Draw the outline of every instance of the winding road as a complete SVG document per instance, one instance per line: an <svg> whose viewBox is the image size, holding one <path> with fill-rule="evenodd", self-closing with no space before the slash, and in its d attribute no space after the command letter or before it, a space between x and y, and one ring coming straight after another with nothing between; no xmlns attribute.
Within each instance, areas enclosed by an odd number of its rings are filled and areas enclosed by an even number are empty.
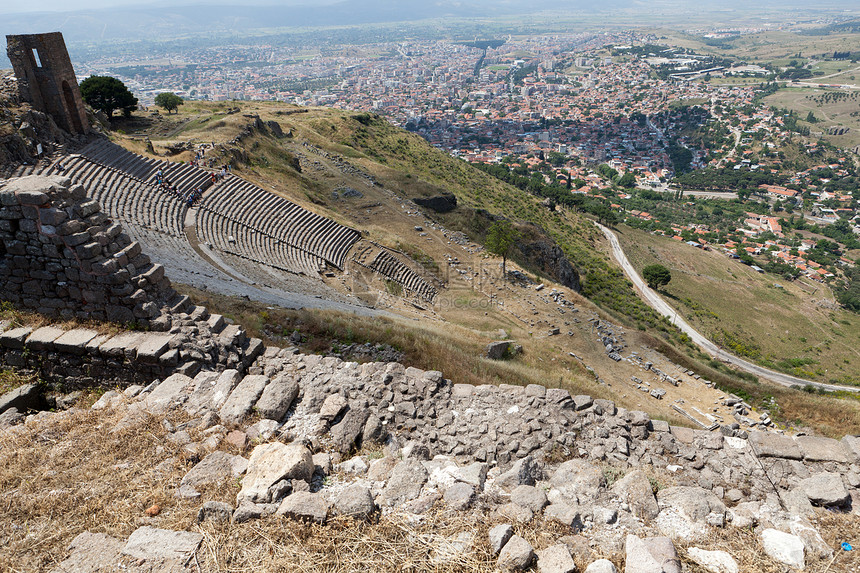
<svg viewBox="0 0 860 573"><path fill-rule="evenodd" d="M659 313L669 318L673 324L690 337L692 341L705 351L718 359L734 365L740 369L786 387L810 385L828 391L839 391L860 392L860 387L844 386L815 382L768 369L742 359L726 352L696 330L687 322L664 300L652 289L648 287L627 258L614 232L601 224L595 223L602 231L610 243L613 256L648 304Z"/></svg>

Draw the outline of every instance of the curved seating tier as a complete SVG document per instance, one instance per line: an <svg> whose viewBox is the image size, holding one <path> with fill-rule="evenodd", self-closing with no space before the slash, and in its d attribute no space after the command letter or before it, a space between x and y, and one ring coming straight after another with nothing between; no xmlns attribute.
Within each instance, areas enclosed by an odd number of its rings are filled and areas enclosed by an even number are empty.
<svg viewBox="0 0 860 573"><path fill-rule="evenodd" d="M197 214L197 233L200 240L223 252L238 257L274 267L284 271L312 276L318 275L325 265L324 260L277 239L273 238L242 222L221 216L210 210L200 209Z"/></svg>
<svg viewBox="0 0 860 573"><path fill-rule="evenodd" d="M328 264L343 270L349 252L361 238L360 232L317 214L238 177L229 175L213 185L211 172L183 163L175 163L139 156L103 138L84 146L78 154L67 155L50 165L21 166L9 175L61 174L84 186L89 197L99 202L105 214L122 222L123 226L177 276L189 284L205 283L206 279L225 280L193 247L185 233L185 221L189 208L182 195L197 189L204 191L195 215L196 233L199 240L217 249L228 263L250 280L265 284L290 281L284 273L317 278ZM365 251L355 262L399 284L405 289L430 302L436 298L437 290L405 263L385 249ZM179 194L163 190L156 182L159 169L170 183L179 189Z"/></svg>
<svg viewBox="0 0 860 573"><path fill-rule="evenodd" d="M321 216L237 177L231 175L214 186L205 194L198 211L198 226L200 237L225 251L283 269L301 273L318 272L326 262L342 270L349 250L360 238L360 232ZM228 236L232 236L236 241L224 244Z"/></svg>
<svg viewBox="0 0 860 573"><path fill-rule="evenodd" d="M45 170L44 174L61 174L84 186L87 190L87 195L100 203L103 212L128 224L133 224L158 231L176 237L184 237L184 221L187 205L180 197L111 167L100 164L82 155L71 155Z"/></svg>
<svg viewBox="0 0 860 573"><path fill-rule="evenodd" d="M211 173L186 163L172 162L144 157L136 154L106 140L100 139L89 144L81 150L80 154L94 162L123 172L130 176L151 184L155 184L159 169L166 179L182 193L199 189L204 190L212 184Z"/></svg>
<svg viewBox="0 0 860 573"><path fill-rule="evenodd" d="M437 290L414 271L387 251L379 251L368 267L372 270L398 283L406 289L415 293L426 301L431 302L434 300L437 294Z"/></svg>

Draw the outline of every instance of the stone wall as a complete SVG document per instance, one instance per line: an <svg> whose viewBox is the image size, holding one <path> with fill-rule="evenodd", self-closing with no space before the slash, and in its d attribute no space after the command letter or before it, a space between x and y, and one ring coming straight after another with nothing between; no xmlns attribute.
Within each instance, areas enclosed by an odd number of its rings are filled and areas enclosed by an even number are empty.
<svg viewBox="0 0 860 573"><path fill-rule="evenodd" d="M32 176L10 180L0 190L0 289L5 299L24 309L34 310L51 317L105 320L121 323L132 323L162 331L169 327L168 311L183 311L189 302L172 289L161 265L153 264L137 242L131 240L119 224L112 221L103 213L98 202L87 199L84 188L61 177L42 177Z"/></svg>
<svg viewBox="0 0 860 573"><path fill-rule="evenodd" d="M90 329L77 329L67 333L51 326L34 331L23 326L0 335L0 364L32 372L46 380L76 386L123 384L147 382L175 371L192 374L203 368L214 369L235 368L243 372L263 349L260 339L249 339L241 327L227 324L220 315L210 316L205 308L197 307L173 289L161 265L152 263L136 241L132 241L119 225L103 213L98 202L86 198L83 186L70 184L67 178L31 176L9 180L0 189L0 298L21 309L35 311L51 318L108 321L134 327L135 331L109 336Z"/></svg>

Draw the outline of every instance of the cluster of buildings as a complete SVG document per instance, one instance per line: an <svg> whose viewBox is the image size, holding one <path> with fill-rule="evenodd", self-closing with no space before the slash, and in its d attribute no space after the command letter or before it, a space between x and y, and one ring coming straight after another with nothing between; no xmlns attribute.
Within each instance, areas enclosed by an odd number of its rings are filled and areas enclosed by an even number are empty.
<svg viewBox="0 0 860 573"><path fill-rule="evenodd" d="M537 36L511 39L497 48L447 41L390 42L360 46L326 46L315 49L265 45L201 48L184 54L157 54L151 62L87 61L81 67L88 73L109 73L123 80L144 104L150 104L157 94L168 90L188 99L219 100L278 100L311 107L319 105L380 113L396 124L419 132L431 142L470 161L494 162L507 155L524 156L552 150L590 162L611 162L620 171L633 170L643 182L669 178L673 169L665 148L672 126L628 120L632 114L652 115L678 100L740 102L752 97L752 91L744 88L721 88L702 83L654 79L651 66L643 59L606 57L606 46L653 42L655 37L628 33ZM694 167L703 162L703 154L694 148Z"/></svg>
<svg viewBox="0 0 860 573"><path fill-rule="evenodd" d="M572 192L605 198L606 177L594 171L595 164L605 163L620 174L633 173L637 186L669 190L665 183L676 174L671 149L687 148L690 169L713 167L775 174L783 169L779 148L794 136L785 113L757 103L753 86L721 85L656 74L655 67L663 64L659 54L633 54L620 48L655 43L656 37L635 33L554 35L511 38L497 48L480 42L418 41L310 48L269 45L214 47L130 65L108 60L87 62L83 67L90 73L111 73L124 81L144 103L150 103L157 93L168 90L187 98L209 100L276 100L306 106L326 106L379 113L395 124L418 133L433 144L471 162L494 163L506 158L543 174L545 182L570 186ZM823 224L851 215L852 195L823 190L830 177L847 176L843 158L839 163L820 165L798 173L782 185L764 185L757 191L794 208L804 206L802 191L814 201L806 215ZM783 235L779 217L750 214L739 223L738 234L753 238L769 232L776 239L741 247L754 254L766 251L817 281L826 278L827 271L803 256L806 247L790 247L779 242ZM673 226L674 238L708 249L714 234L705 224ZM678 102L697 104L708 111L698 125L690 125L690 117L677 113ZM724 137L716 150L691 137L696 128L702 133L722 131ZM651 213L633 209L624 216L644 221L655 220ZM626 194L616 190L612 195L621 201L611 207L621 212ZM738 246L729 241L719 247L734 256ZM805 143L807 154L818 152L816 143ZM738 70L754 74L765 70Z"/></svg>

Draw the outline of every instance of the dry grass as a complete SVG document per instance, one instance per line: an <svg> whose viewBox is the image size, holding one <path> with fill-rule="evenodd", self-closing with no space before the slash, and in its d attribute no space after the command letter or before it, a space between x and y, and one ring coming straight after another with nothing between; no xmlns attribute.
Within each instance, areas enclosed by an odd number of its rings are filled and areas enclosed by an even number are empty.
<svg viewBox="0 0 860 573"><path fill-rule="evenodd" d="M782 370L805 379L842 384L857 384L860 379L860 354L854 342L860 334L860 316L844 310L832 310L815 302L822 299L832 300L832 294L826 286L821 286L813 296L803 291L798 284L769 274L762 275L716 251L707 252L692 248L683 243L625 227L619 237L632 264L640 269L650 263L660 263L672 269L672 280L666 288L668 302L700 332L719 343L728 333L746 346L748 358L768 367ZM791 359L808 359L808 364L792 366Z"/></svg>
<svg viewBox="0 0 860 573"><path fill-rule="evenodd" d="M166 431L157 418L147 417L122 432L110 432L126 411L123 407L117 412L72 411L43 422L30 423L25 430L0 434L0 533L0 572L48 571L66 557L68 544L82 531L101 532L123 540L141 525L201 532L205 538L197 556L203 571L493 571L495 562L487 541L487 530L497 523L480 511L463 514L436 507L415 524L396 514L384 516L375 524L337 517L324 526L303 524L275 517L234 525L213 523L195 524L197 509L206 500L233 502L239 486L235 479L204 490L200 501L190 502L175 498L175 487L193 462L182 457L181 450L165 440ZM516 531L540 550L569 532L558 526L542 526L535 522L518 526ZM466 552L449 551L463 532L472 536ZM162 508L158 517L146 517L145 510L155 503ZM162 474L152 471L169 460ZM582 555L580 566L586 566L588 557Z"/></svg>
<svg viewBox="0 0 860 573"><path fill-rule="evenodd" d="M819 508L812 523L822 536L827 545L835 551L831 559L818 559L807 552L805 572L814 573L857 573L860 569L860 559L856 550L856 541L860 536L860 522L856 515L831 512ZM736 559L742 572L767 573L784 573L790 569L766 557L759 535L753 530L727 527L720 529L712 529L710 538L694 543L678 543L677 547L686 571L693 573L707 573L707 570L695 564L686 554L687 548L696 547L726 551ZM842 541L850 541L855 547L854 551L846 552L839 549Z"/></svg>
<svg viewBox="0 0 860 573"><path fill-rule="evenodd" d="M493 338L482 331L477 323L471 328L449 323L429 320L418 322L392 317L358 317L344 313L306 309L294 310L267 307L257 303L232 298L176 285L198 304L229 317L244 326L251 336L261 337L268 345L291 346L288 337L296 329L304 336L299 348L306 353L325 353L333 342L387 344L402 352L404 364L427 370L439 370L448 378L458 383L527 385L533 383L566 388L573 393L585 393L600 397L611 398L606 390L586 381L585 372L575 371L574 375L564 369L563 364L573 363L572 359L550 366L549 357L559 354L540 341L526 341L528 359L522 357L505 361L488 360L482 356L486 344Z"/></svg>
<svg viewBox="0 0 860 573"><path fill-rule="evenodd" d="M173 497L173 489L186 466L177 447L164 440L165 431L157 419L147 418L133 428L114 433L109 431L120 419L119 413L109 416L88 410L78 410L53 417L47 424L29 423L25 431L0 433L0 498L2 502L2 533L0 537L0 571L35 571L49 569L63 556L70 541L82 531L102 532L117 537L126 537L139 526L150 523L168 528L181 529L187 528L196 514L196 507ZM155 473L152 469L171 456L177 456L175 464L164 475ZM143 512L154 503L164 508L160 516L150 521Z"/></svg>
<svg viewBox="0 0 860 573"><path fill-rule="evenodd" d="M74 537L84 531L101 532L123 540L141 525L199 532L205 537L196 557L202 571L247 572L436 571L495 571L495 562L487 542L487 531L499 522L482 503L470 513L452 512L438 505L416 523L401 515L389 514L370 524L337 517L324 526L302 524L272 516L242 524L195 523L197 508L206 500L233 502L239 482L230 479L202 490L202 499L193 502L177 499L174 494L179 481L195 460L183 458L182 449L165 440L167 432L159 419L147 416L122 431L111 431L127 410L122 406L114 411L76 410L31 421L24 427L0 435L0 571L17 572L48 571L67 556L67 547ZM756 532L728 527L695 544L700 547L725 550L735 556L744 571L772 573L784 571L764 556ZM860 538L860 522L853 516L819 510L815 525L830 546ZM535 521L514 528L538 550L557 543L559 538L573 532L559 525ZM853 553L838 552L832 563L809 560L808 572L858 571ZM596 547L591 553L574 555L580 571L598 557L610 558L621 569L624 557ZM685 558L686 543L678 546L690 573L703 572ZM456 541L464 533L470 540L465 551L456 552ZM158 517L146 517L145 510L155 503L162 508ZM186 420L173 417L174 426Z"/></svg>
<svg viewBox="0 0 860 573"><path fill-rule="evenodd" d="M769 405L771 397L775 400L778 408L769 407L771 418L782 425L789 425L827 437L840 438L846 435L860 435L860 404L856 396L848 395L841 397L830 394L814 394L799 390L766 383L753 382L718 371L658 340L643 334L641 338L650 341L651 345L674 362L694 370L706 378L715 382L722 391L735 393L747 400L756 409Z"/></svg>

